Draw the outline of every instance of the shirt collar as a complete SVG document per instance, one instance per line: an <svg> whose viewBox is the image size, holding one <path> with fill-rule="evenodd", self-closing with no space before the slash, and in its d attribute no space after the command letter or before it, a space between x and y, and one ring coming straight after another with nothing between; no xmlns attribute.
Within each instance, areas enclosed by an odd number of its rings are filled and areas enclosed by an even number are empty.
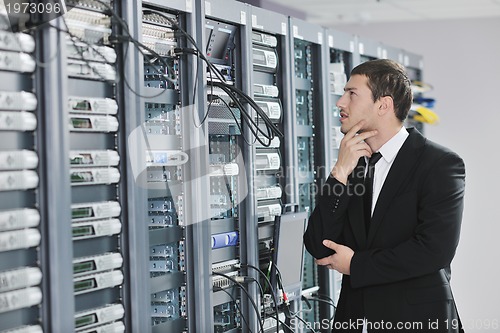
<svg viewBox="0 0 500 333"><path fill-rule="evenodd" d="M409 134L406 128L403 125L396 135L395 135L380 148L379 151L382 155L382 156L389 165L393 161Z"/></svg>

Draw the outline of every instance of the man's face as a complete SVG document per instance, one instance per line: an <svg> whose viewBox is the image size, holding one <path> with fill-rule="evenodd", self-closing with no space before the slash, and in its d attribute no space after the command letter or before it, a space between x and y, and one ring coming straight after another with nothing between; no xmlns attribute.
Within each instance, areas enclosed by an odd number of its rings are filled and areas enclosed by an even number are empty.
<svg viewBox="0 0 500 333"><path fill-rule="evenodd" d="M372 93L367 84L368 78L363 75L353 75L346 84L343 96L337 101L336 105L340 110L341 132L345 134L355 125L362 120L365 120L365 124L360 132L373 129L375 124L376 109L377 105L372 98Z"/></svg>

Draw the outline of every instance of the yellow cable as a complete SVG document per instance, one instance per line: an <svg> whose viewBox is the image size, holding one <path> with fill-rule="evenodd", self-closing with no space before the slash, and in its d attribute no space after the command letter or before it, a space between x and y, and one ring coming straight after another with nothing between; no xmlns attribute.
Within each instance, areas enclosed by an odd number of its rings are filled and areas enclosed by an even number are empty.
<svg viewBox="0 0 500 333"><path fill-rule="evenodd" d="M439 121L439 116L434 112L430 109L422 106L414 104L411 109L412 110L418 113L419 114L414 115L413 118L415 120L423 123L434 124L438 123Z"/></svg>

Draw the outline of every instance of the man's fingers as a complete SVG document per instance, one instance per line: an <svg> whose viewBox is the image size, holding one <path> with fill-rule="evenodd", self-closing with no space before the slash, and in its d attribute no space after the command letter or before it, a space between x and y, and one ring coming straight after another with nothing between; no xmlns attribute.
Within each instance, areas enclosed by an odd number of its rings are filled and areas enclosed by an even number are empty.
<svg viewBox="0 0 500 333"><path fill-rule="evenodd" d="M358 134L360 135L355 136L355 139L361 141L363 141L378 134L378 131L376 130L372 130L370 131L365 132Z"/></svg>
<svg viewBox="0 0 500 333"><path fill-rule="evenodd" d="M329 265L331 263L329 257L327 257L320 259L316 259L315 261L317 265L324 266Z"/></svg>
<svg viewBox="0 0 500 333"><path fill-rule="evenodd" d="M338 249L339 245L336 243L330 240L323 240L323 245L331 249L336 251Z"/></svg>
<svg viewBox="0 0 500 333"><path fill-rule="evenodd" d="M345 138L348 140L354 137L356 134L362 127L365 123L365 120L362 120L355 125L346 133L344 138Z"/></svg>

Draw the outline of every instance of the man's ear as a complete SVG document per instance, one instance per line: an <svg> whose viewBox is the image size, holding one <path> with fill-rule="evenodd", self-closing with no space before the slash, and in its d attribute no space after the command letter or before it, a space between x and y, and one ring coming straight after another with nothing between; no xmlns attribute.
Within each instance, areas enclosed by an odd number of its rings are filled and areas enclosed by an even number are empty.
<svg viewBox="0 0 500 333"><path fill-rule="evenodd" d="M390 96L382 96L384 97L380 97L379 102L378 116L382 116L388 113L389 112L394 112L394 102L392 97Z"/></svg>

